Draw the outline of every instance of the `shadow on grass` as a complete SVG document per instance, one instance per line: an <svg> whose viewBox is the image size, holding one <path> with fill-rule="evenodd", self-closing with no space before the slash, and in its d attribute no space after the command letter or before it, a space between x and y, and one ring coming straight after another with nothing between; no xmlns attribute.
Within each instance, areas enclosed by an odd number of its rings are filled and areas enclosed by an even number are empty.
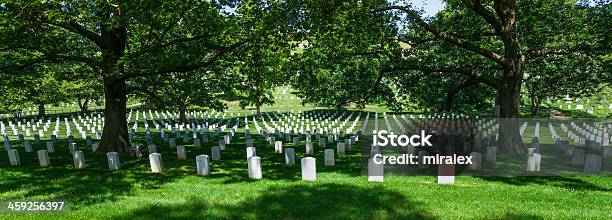
<svg viewBox="0 0 612 220"><path fill-rule="evenodd" d="M586 181L577 178L558 176L547 176L549 177L541 176L534 177L526 176L475 176L477 178L487 181L499 182L512 185L521 186L531 185L533 184L551 186L581 191L591 191L612 192L612 188L606 187L602 187Z"/></svg>
<svg viewBox="0 0 612 220"><path fill-rule="evenodd" d="M431 219L435 218L417 203L396 192L379 187L366 188L351 185L329 184L317 185L313 184L296 187L287 187L273 186L263 190L264 194L254 198L240 198L245 201L237 204L212 203L202 198L190 198L184 203L167 205L163 204L150 205L131 212L123 216L116 217L116 219L189 219L216 218L239 219L245 218L254 219L376 219L382 218L387 219Z"/></svg>
<svg viewBox="0 0 612 220"><path fill-rule="evenodd" d="M544 219L543 217L531 214L525 213L512 213L508 212L502 216L493 218L484 218L487 219L522 219L520 220L527 219L531 219L535 220Z"/></svg>
<svg viewBox="0 0 612 220"><path fill-rule="evenodd" d="M188 160L181 160L177 158L176 149L170 149L156 131L152 136L157 147L157 151L162 154L163 159L164 173L158 174L151 174L148 157L136 158L121 156L121 171L109 171L106 156L93 153L82 138L76 140L78 148L85 153L86 168L82 170L75 170L72 157L68 149L67 139L59 139L55 144L56 153L49 153L51 163L50 167L39 167L36 150L46 149L46 141L32 142L34 151L30 153L24 152L23 144L17 141L12 141L14 149L19 149L22 165L15 167L9 167L7 153L0 154L0 194L12 195L10 199L29 199L42 197L47 200L67 200L72 205L71 209L108 201L114 201L123 196L131 195L135 189L155 190L166 184L179 180L187 176L196 176L195 156L202 154L211 155L210 148L216 145L219 138L223 138L223 133L216 139L212 139L201 148L195 148L192 139L185 144L181 139L177 139L177 144L186 146ZM284 154L274 154L274 147L269 145L260 135L252 134L254 144L257 148L257 155L262 158L263 178L273 180L293 180L297 181L301 179L300 159L305 156L305 146L304 135L299 146L295 147L285 141L283 148L294 147L295 153L296 165L290 166L285 164ZM239 131L232 141L221 154L222 161L210 161L211 169L211 178L223 178L225 183L250 182L247 169L245 136L243 131ZM356 176L360 175L361 164L353 162L359 160L361 152L356 148L347 148L347 156L336 156L336 167L323 167L323 149L318 147L318 142L314 143L318 172L336 172ZM133 141L142 146L146 146L145 133L139 131Z"/></svg>

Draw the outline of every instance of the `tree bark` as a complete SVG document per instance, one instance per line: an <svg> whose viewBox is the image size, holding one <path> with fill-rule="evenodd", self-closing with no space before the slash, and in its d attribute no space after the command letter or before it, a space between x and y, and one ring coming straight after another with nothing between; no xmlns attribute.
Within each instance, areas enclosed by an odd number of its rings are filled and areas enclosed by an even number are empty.
<svg viewBox="0 0 612 220"><path fill-rule="evenodd" d="M526 149L522 141L519 130L518 114L520 99L520 92L522 77L516 77L517 73L505 73L506 76L499 90L500 108L500 126L498 146L499 152L512 153L526 153ZM515 67L516 70L520 70L520 67Z"/></svg>
<svg viewBox="0 0 612 220"><path fill-rule="evenodd" d="M261 106L258 102L256 105L256 109L257 113L256 112L257 116L256 114L257 119L261 119Z"/></svg>
<svg viewBox="0 0 612 220"><path fill-rule="evenodd" d="M38 117L42 118L46 117L46 112L45 105L43 104L38 104Z"/></svg>
<svg viewBox="0 0 612 220"><path fill-rule="evenodd" d="M184 102L180 101L179 102L179 118L180 122L185 123L187 122L186 115L186 104Z"/></svg>
<svg viewBox="0 0 612 220"><path fill-rule="evenodd" d="M540 113L541 105L541 100L543 99L536 97L531 97L531 113L532 117L538 117Z"/></svg>
<svg viewBox="0 0 612 220"><path fill-rule="evenodd" d="M79 105L81 112L86 114L89 113L89 107L88 109L89 99L87 98L82 101L84 102L81 102L81 99L77 100L79 101Z"/></svg>
<svg viewBox="0 0 612 220"><path fill-rule="evenodd" d="M117 152L121 154L127 154L130 146L128 135L126 118L127 92L125 80L119 80L109 77L104 79L105 101L105 122L103 131L102 142L98 148L97 153Z"/></svg>

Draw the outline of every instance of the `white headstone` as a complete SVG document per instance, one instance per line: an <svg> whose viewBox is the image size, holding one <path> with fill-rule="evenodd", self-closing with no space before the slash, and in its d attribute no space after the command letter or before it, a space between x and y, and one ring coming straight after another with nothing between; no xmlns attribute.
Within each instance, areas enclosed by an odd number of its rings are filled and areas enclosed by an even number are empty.
<svg viewBox="0 0 612 220"><path fill-rule="evenodd" d="M294 148L286 148L285 151L285 161L287 165L295 165L295 153Z"/></svg>
<svg viewBox="0 0 612 220"><path fill-rule="evenodd" d="M81 151L75 151L73 155L74 164L76 169L83 169L85 168L85 164L84 153Z"/></svg>
<svg viewBox="0 0 612 220"><path fill-rule="evenodd" d="M301 160L302 180L309 181L315 181L316 179L316 159L312 157L306 157L301 159Z"/></svg>
<svg viewBox="0 0 612 220"><path fill-rule="evenodd" d="M120 168L120 163L119 156L117 152L108 152L107 154L107 158L109 169L110 170L119 170Z"/></svg>
<svg viewBox="0 0 612 220"><path fill-rule="evenodd" d="M249 178L254 179L261 179L262 177L261 162L261 158L257 156L253 156L248 159L248 168Z"/></svg>
<svg viewBox="0 0 612 220"><path fill-rule="evenodd" d="M334 150L332 149L325 149L324 154L325 166L334 166L335 164L334 154Z"/></svg>
<svg viewBox="0 0 612 220"><path fill-rule="evenodd" d="M197 173L198 175L202 176L206 176L210 174L209 156L208 158L208 156L203 154L204 155L199 155L196 157Z"/></svg>
<svg viewBox="0 0 612 220"><path fill-rule="evenodd" d="M37 152L38 157L40 165L40 166L45 167L50 166L50 162L48 154L48 151L44 150L40 150L38 151Z"/></svg>
<svg viewBox="0 0 612 220"><path fill-rule="evenodd" d="M158 153L153 153L149 155L151 170L154 173L162 173L163 171L162 155Z"/></svg>
<svg viewBox="0 0 612 220"><path fill-rule="evenodd" d="M275 144L275 153L282 153L282 141L276 141Z"/></svg>
<svg viewBox="0 0 612 220"><path fill-rule="evenodd" d="M178 145L176 148L179 161L180 160L186 160L186 153L185 146L183 145Z"/></svg>
<svg viewBox="0 0 612 220"><path fill-rule="evenodd" d="M254 147L247 147L246 150L246 155L247 159L253 156L256 156L256 148Z"/></svg>
<svg viewBox="0 0 612 220"><path fill-rule="evenodd" d="M11 149L7 151L8 153L10 164L12 166L17 166L21 165L21 163L18 151L15 149Z"/></svg>
<svg viewBox="0 0 612 220"><path fill-rule="evenodd" d="M219 146L215 146L211 148L211 150L212 160L218 161L216 160L221 160L221 153L220 148Z"/></svg>
<svg viewBox="0 0 612 220"><path fill-rule="evenodd" d="M540 170L541 159L541 155L537 153L530 153L532 154L528 154L527 165L527 171L534 172L539 172Z"/></svg>

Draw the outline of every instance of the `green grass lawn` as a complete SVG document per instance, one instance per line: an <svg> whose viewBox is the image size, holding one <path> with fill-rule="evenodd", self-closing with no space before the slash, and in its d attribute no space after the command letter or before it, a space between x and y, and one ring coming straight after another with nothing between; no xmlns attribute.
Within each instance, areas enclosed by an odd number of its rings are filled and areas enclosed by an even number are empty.
<svg viewBox="0 0 612 220"><path fill-rule="evenodd" d="M9 166L7 153L0 154L0 201L26 200L33 201L64 200L68 202L68 211L48 213L24 213L6 212L0 213L0 219L55 219L66 218L89 219L143 219L216 218L233 219L237 218L258 219L337 219L341 218L362 219L407 219L411 218L448 219L465 218L474 219L612 219L612 176L520 177L516 176L494 177L482 177L457 176L455 185L438 185L434 176L386 176L384 183L370 183L362 173L361 151L358 147L348 148L345 156L336 157L336 167L323 167L323 150L315 142L315 156L317 160L317 180L313 182L301 181L299 159L304 157L304 140L296 150L296 166L285 166L283 154L274 154L274 147L269 145L258 135L252 134L258 155L262 158L263 180L255 181L248 179L243 122L237 134L222 155L222 161L211 161L211 176L201 177L196 175L195 155L210 154L210 148L216 141L211 141L200 149L195 149L192 143L177 143L187 145L188 160L178 160L175 150L168 147L156 132L152 134L162 156L165 170L160 174L150 173L148 157L139 158L121 157L122 170L109 172L105 155L96 155L86 144L84 140L77 138L79 149L85 151L87 169L75 171L66 138L61 134L56 145L56 153L51 154L51 167L40 168L35 153L25 153L22 145L13 140L14 148L19 149L22 165L17 167ZM280 99L280 105L265 107L265 111L291 111L316 109L311 106L299 106L299 99ZM541 127L541 141L544 147L553 147L547 126L543 123ZM530 123L525 132L524 138L527 143L531 139L534 123ZM135 143L144 143L144 130L141 123ZM45 142L34 143L34 151L45 148ZM250 114L250 109L241 110L234 107L229 111ZM380 113L380 126L385 126ZM394 125L394 121L389 114L389 122ZM250 124L251 132L255 132L254 126ZM65 133L63 124L60 134ZM328 143L328 148L336 147ZM289 142L283 147L290 147Z"/></svg>

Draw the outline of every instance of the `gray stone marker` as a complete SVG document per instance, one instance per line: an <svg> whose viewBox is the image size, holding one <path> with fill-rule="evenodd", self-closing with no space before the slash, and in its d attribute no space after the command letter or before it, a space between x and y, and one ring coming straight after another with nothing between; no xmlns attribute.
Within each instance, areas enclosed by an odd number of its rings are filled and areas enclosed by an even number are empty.
<svg viewBox="0 0 612 220"><path fill-rule="evenodd" d="M542 159L541 154L535 153L530 153L529 155L528 153L527 164L527 171L532 172L538 172L540 171L541 157Z"/></svg>
<svg viewBox="0 0 612 220"><path fill-rule="evenodd" d="M334 154L334 150L332 149L326 149L325 148L324 153L325 166L334 166L335 164Z"/></svg>
<svg viewBox="0 0 612 220"><path fill-rule="evenodd" d="M337 145L337 152L335 152L339 155L345 155L345 143L341 142L338 142Z"/></svg>
<svg viewBox="0 0 612 220"><path fill-rule="evenodd" d="M300 142L300 138L298 137L293 137L293 144L295 147L299 146Z"/></svg>
<svg viewBox="0 0 612 220"><path fill-rule="evenodd" d="M326 139L324 138L319 138L319 147L324 148L326 147Z"/></svg>
<svg viewBox="0 0 612 220"><path fill-rule="evenodd" d="M94 143L91 145L92 149L93 152L97 151L97 147L98 148L100 143Z"/></svg>
<svg viewBox="0 0 612 220"><path fill-rule="evenodd" d="M75 151L73 155L73 159L74 163L76 169L83 169L85 168L85 164L84 153L81 151Z"/></svg>
<svg viewBox="0 0 612 220"><path fill-rule="evenodd" d="M194 147L197 149L201 148L202 144L201 146L201 142L199 138L195 138L194 141Z"/></svg>
<svg viewBox="0 0 612 220"><path fill-rule="evenodd" d="M571 164L574 165L583 165L584 163L585 152L584 149L574 149L571 156Z"/></svg>
<svg viewBox="0 0 612 220"><path fill-rule="evenodd" d="M285 151L285 160L286 164L291 166L295 165L295 152L294 148L286 148Z"/></svg>
<svg viewBox="0 0 612 220"><path fill-rule="evenodd" d="M313 155L314 153L313 143L311 141L307 141L309 142L306 142L305 150L307 155Z"/></svg>
<svg viewBox="0 0 612 220"><path fill-rule="evenodd" d="M301 159L302 180L307 181L315 181L316 179L316 159L312 157L306 157Z"/></svg>
<svg viewBox="0 0 612 220"><path fill-rule="evenodd" d="M373 158L369 158L371 159L368 159L368 182L384 182L384 168L383 164L375 164ZM379 152L373 152L376 154L381 153Z"/></svg>
<svg viewBox="0 0 612 220"><path fill-rule="evenodd" d="M201 154L203 155L197 155L196 159L197 175L202 176L206 176L210 174L210 170L209 159L208 155Z"/></svg>
<svg viewBox="0 0 612 220"><path fill-rule="evenodd" d="M75 154L73 153L78 150L76 143L69 143L69 149L71 154Z"/></svg>
<svg viewBox="0 0 612 220"><path fill-rule="evenodd" d="M176 146L176 138L169 138L168 143L169 143L169 147L172 148L176 148L177 144Z"/></svg>
<svg viewBox="0 0 612 220"><path fill-rule="evenodd" d="M53 143L53 141L47 141L47 151L50 153L55 153L55 147Z"/></svg>
<svg viewBox="0 0 612 220"><path fill-rule="evenodd" d="M247 147L246 150L246 157L248 161L248 157L249 158L253 156L256 156L256 148L254 147Z"/></svg>
<svg viewBox="0 0 612 220"><path fill-rule="evenodd" d="M566 145L565 151L565 155L568 156L572 156L573 154L573 150L574 152L575 148L576 147L569 145L567 147Z"/></svg>
<svg viewBox="0 0 612 220"><path fill-rule="evenodd" d="M262 179L261 160L261 158L257 156L253 156L248 159L248 170L249 178L254 179Z"/></svg>
<svg viewBox="0 0 612 220"><path fill-rule="evenodd" d="M212 160L219 161L217 160L221 160L221 151L219 146L214 146L211 148L211 152Z"/></svg>
<svg viewBox="0 0 612 220"><path fill-rule="evenodd" d="M4 140L5 151L6 149L7 151L11 149L12 149L9 141L8 140Z"/></svg>
<svg viewBox="0 0 612 220"><path fill-rule="evenodd" d="M36 152L38 153L37 154L39 161L40 166L45 167L50 166L50 162L48 154L48 151L44 150L40 150Z"/></svg>
<svg viewBox="0 0 612 220"><path fill-rule="evenodd" d="M602 168L602 157L601 155L593 154L588 154L585 156L584 167L584 172L588 174L596 174L601 172Z"/></svg>
<svg viewBox="0 0 612 220"><path fill-rule="evenodd" d="M150 145L147 146L147 147L149 154L153 153L157 153L157 149L156 145L152 144Z"/></svg>
<svg viewBox="0 0 612 220"><path fill-rule="evenodd" d="M202 135L202 141L205 145L206 144L209 142L208 137L207 135Z"/></svg>
<svg viewBox="0 0 612 220"><path fill-rule="evenodd" d="M32 143L28 141L26 141L24 142L25 152L33 152L33 150Z"/></svg>
<svg viewBox="0 0 612 220"><path fill-rule="evenodd" d="M418 168L428 168L429 166L429 164L425 164L424 162L425 156L428 156L429 153L426 151L419 151L418 154Z"/></svg>
<svg viewBox="0 0 612 220"><path fill-rule="evenodd" d="M185 147L184 145L179 145L176 147L178 159L181 160L186 160L187 157Z"/></svg>
<svg viewBox="0 0 612 220"><path fill-rule="evenodd" d="M486 160L486 161L491 162L496 162L496 150L497 150L495 146L490 146L486 148L487 155Z"/></svg>
<svg viewBox="0 0 612 220"><path fill-rule="evenodd" d="M120 167L120 162L118 153L116 152L108 152L107 154L107 158L109 169L110 170L119 170L121 166Z"/></svg>
<svg viewBox="0 0 612 220"><path fill-rule="evenodd" d="M275 145L275 153L282 153L282 141L276 141L274 147Z"/></svg>
<svg viewBox="0 0 612 220"><path fill-rule="evenodd" d="M150 164L152 173L162 173L163 171L162 155L158 153L153 153L149 155Z"/></svg>
<svg viewBox="0 0 612 220"><path fill-rule="evenodd" d="M16 150L18 149L11 149L7 151L8 153L10 164L12 166L17 166L21 165L21 163L18 151Z"/></svg>
<svg viewBox="0 0 612 220"><path fill-rule="evenodd" d="M227 134L224 136L225 144L230 144L231 142L231 136L228 134Z"/></svg>
<svg viewBox="0 0 612 220"><path fill-rule="evenodd" d="M220 149L221 150L225 150L226 146L225 147L226 143L225 140L220 140L218 141L218 145Z"/></svg>
<svg viewBox="0 0 612 220"><path fill-rule="evenodd" d="M472 156L472 164L469 165L469 169L472 170L478 171L482 170L482 154L478 152L473 152L469 155Z"/></svg>

